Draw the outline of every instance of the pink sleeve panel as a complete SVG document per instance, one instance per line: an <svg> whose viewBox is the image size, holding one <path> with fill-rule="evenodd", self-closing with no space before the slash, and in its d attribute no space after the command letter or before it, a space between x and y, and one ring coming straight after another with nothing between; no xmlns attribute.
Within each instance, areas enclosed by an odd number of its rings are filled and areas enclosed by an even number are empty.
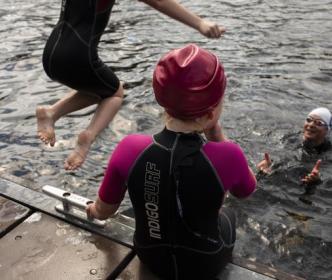
<svg viewBox="0 0 332 280"><path fill-rule="evenodd" d="M241 198L249 196L255 189L256 185L256 181L249 169L248 163L246 158L242 150L239 145L234 143L230 141L226 141L222 142L208 142L203 148L204 153L205 153L217 172L222 183L225 191L229 191L235 196Z"/></svg>
<svg viewBox="0 0 332 280"><path fill-rule="evenodd" d="M108 164L103 180L100 186L98 194L100 199L104 202L110 204L117 204L121 203L126 191L126 182L131 168L139 156L153 141L152 136L146 135L130 135L126 137L117 145L110 158Z"/></svg>

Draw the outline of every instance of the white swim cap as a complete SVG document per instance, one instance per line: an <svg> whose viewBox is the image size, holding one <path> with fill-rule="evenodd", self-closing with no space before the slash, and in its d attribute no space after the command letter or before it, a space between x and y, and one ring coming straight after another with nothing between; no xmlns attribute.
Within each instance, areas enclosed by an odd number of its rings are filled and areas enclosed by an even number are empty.
<svg viewBox="0 0 332 280"><path fill-rule="evenodd" d="M320 117L328 126L328 130L330 130L332 126L332 117L331 113L328 109L323 107L319 107L311 111L308 115L315 115Z"/></svg>

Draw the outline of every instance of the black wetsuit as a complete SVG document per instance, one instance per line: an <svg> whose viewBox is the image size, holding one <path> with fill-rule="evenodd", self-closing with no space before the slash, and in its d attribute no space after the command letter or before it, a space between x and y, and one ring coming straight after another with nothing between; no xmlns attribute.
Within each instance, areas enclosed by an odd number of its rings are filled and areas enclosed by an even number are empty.
<svg viewBox="0 0 332 280"><path fill-rule="evenodd" d="M317 146L315 146L309 141L303 141L302 146L304 151L309 154L320 154L327 151L331 149L331 142L327 139L325 139L324 142Z"/></svg>
<svg viewBox="0 0 332 280"><path fill-rule="evenodd" d="M50 78L79 91L96 94L103 98L111 96L118 90L120 84L118 79L111 69L102 62L98 57L97 48L100 38L108 22L113 5L115 0L62 0L62 4L59 22L58 22L50 36L45 47L43 55L43 62L44 70Z"/></svg>
<svg viewBox="0 0 332 280"><path fill-rule="evenodd" d="M219 213L225 194L223 186L210 162L204 155L201 150L204 140L197 134L180 134L165 129L160 133L154 136L154 143L145 150L136 161L129 175L127 184L130 197L135 212L136 226L134 241L135 248L140 259L143 263L147 264L149 268L163 279L212 279L230 259L235 240L235 214L226 207Z"/></svg>

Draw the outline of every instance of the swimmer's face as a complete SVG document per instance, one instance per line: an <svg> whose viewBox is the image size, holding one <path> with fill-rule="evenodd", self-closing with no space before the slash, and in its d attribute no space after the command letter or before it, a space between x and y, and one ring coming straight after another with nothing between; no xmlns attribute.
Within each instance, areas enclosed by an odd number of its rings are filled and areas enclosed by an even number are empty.
<svg viewBox="0 0 332 280"><path fill-rule="evenodd" d="M323 143L326 136L328 132L328 128L327 125L319 116L315 115L309 115L306 119L304 124L303 133L303 139L307 141L310 141L317 145Z"/></svg>

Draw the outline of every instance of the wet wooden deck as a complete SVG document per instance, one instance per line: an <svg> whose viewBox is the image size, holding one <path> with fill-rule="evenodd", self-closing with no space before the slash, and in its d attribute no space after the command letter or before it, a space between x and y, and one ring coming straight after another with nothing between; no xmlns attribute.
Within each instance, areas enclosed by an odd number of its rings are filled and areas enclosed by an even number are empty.
<svg viewBox="0 0 332 280"><path fill-rule="evenodd" d="M0 182L0 272L1 280L66 280L99 279L134 280L159 280L141 264L132 247L132 240L134 229L134 220L121 214L113 219L109 219L103 229L62 214L55 210L55 206L59 203L56 199L26 187L27 183L16 177L1 175ZM219 275L217 279L234 280L269 280L273 279L298 280L304 279L276 270L276 269L235 257L232 263L227 265L225 270Z"/></svg>

